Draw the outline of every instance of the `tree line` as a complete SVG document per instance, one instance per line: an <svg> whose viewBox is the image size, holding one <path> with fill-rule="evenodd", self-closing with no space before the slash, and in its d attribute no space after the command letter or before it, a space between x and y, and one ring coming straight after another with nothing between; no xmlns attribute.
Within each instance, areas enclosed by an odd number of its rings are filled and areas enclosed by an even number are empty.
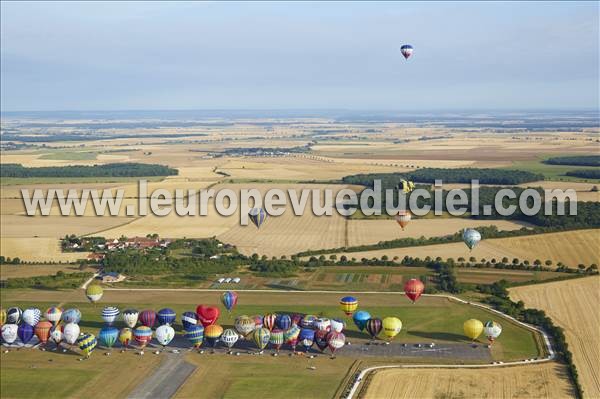
<svg viewBox="0 0 600 399"><path fill-rule="evenodd" d="M50 167L25 167L20 164L3 164L0 170L0 177L28 178L33 177L132 177L155 176L169 176L178 174L178 170L164 165L154 164L132 163L112 163L110 164L87 166L74 165Z"/></svg>
<svg viewBox="0 0 600 399"><path fill-rule="evenodd" d="M591 155L587 156L573 156L553 157L545 160L543 163L553 165L560 165L583 166L600 166L600 155Z"/></svg>

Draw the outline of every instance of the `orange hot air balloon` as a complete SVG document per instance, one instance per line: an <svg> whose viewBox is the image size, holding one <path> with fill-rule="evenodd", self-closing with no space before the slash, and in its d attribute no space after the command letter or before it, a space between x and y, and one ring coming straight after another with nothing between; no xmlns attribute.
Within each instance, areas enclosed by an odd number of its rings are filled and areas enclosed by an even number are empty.
<svg viewBox="0 0 600 399"><path fill-rule="evenodd" d="M414 278L407 281L404 286L404 291L406 296L414 303L419 299L424 290L424 283L419 280Z"/></svg>
<svg viewBox="0 0 600 399"><path fill-rule="evenodd" d="M403 230L408 225L412 218L410 211L399 211L398 215L396 215L395 219L402 229Z"/></svg>
<svg viewBox="0 0 600 399"><path fill-rule="evenodd" d="M35 334L42 344L46 344L50 335L51 330L53 326L51 322L43 320L44 321L41 321L36 324L34 332Z"/></svg>

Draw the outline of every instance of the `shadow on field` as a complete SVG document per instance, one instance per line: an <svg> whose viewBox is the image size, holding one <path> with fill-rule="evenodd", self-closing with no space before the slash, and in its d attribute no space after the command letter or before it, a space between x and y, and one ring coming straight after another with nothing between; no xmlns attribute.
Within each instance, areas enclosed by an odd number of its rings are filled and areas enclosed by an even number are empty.
<svg viewBox="0 0 600 399"><path fill-rule="evenodd" d="M425 338L433 340L440 340L456 342L471 342L463 335L458 334L443 332L433 332L413 331L411 330L406 333L415 336Z"/></svg>
<svg viewBox="0 0 600 399"><path fill-rule="evenodd" d="M304 289L300 288L293 287L288 285L269 283L271 284L266 284L266 287L273 289L281 290L294 291L304 291Z"/></svg>

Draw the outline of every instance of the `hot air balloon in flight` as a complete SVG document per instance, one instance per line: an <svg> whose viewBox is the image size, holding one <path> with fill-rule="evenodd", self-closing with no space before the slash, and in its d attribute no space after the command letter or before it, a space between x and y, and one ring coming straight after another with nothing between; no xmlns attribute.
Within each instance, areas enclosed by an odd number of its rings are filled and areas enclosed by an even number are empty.
<svg viewBox="0 0 600 399"><path fill-rule="evenodd" d="M358 306L358 300L354 297L350 296L346 296L340 299L340 307L343 312L348 316L351 316L356 310Z"/></svg>
<svg viewBox="0 0 600 399"><path fill-rule="evenodd" d="M135 340L138 344L141 350L140 354L143 354L143 350L146 346L152 339L153 334L152 329L148 326L144 325L140 325L133 330L133 336Z"/></svg>
<svg viewBox="0 0 600 399"><path fill-rule="evenodd" d="M140 323L144 326L151 328L154 326L156 319L156 312L152 310L145 310L140 313L139 318ZM135 336L135 332L134 330L134 334Z"/></svg>
<svg viewBox="0 0 600 399"><path fill-rule="evenodd" d="M477 230L468 228L464 231L463 236L463 240L467 246L470 250L471 251L481 240L481 235Z"/></svg>
<svg viewBox="0 0 600 399"><path fill-rule="evenodd" d="M403 179L400 181L400 185L399 183L398 188L403 191L401 192L406 195L413 191L415 189L415 185L412 181L408 181Z"/></svg>
<svg viewBox="0 0 600 399"><path fill-rule="evenodd" d="M134 309L126 309L123 313L122 317L126 325L130 328L134 328L138 322L139 314L138 310Z"/></svg>
<svg viewBox="0 0 600 399"><path fill-rule="evenodd" d="M382 329L382 320L378 318L372 318L367 321L366 326L366 330L371 337L371 339L375 339L378 336Z"/></svg>
<svg viewBox="0 0 600 399"><path fill-rule="evenodd" d="M34 334L34 327L28 324L22 323L23 324L19 325L17 333L19 338L24 345L28 343L30 341Z"/></svg>
<svg viewBox="0 0 600 399"><path fill-rule="evenodd" d="M126 327L122 329L121 329L119 333L119 337L118 338L121 345L126 348L130 343L133 337L133 333L131 329L131 328Z"/></svg>
<svg viewBox="0 0 600 399"><path fill-rule="evenodd" d="M98 340L101 346L102 346L111 350L119 337L119 331L116 327L110 326L104 326L100 331L98 335Z"/></svg>
<svg viewBox="0 0 600 399"><path fill-rule="evenodd" d="M79 348L86 357L89 358L91 354L97 345L97 341L94 335L87 333L83 333L78 337L77 341Z"/></svg>
<svg viewBox="0 0 600 399"><path fill-rule="evenodd" d="M173 325L176 319L176 314L174 310L169 308L162 308L164 309L160 309L157 313L157 318L159 326L160 325Z"/></svg>
<svg viewBox="0 0 600 399"><path fill-rule="evenodd" d="M502 327L499 323L492 321L487 321L484 325L484 333L485 335L488 339L490 343L493 343L500 335L502 331Z"/></svg>
<svg viewBox="0 0 600 399"><path fill-rule="evenodd" d="M17 307L9 307L6 313L6 323L11 324L19 324L21 320L22 316L22 312L23 313L21 309Z"/></svg>
<svg viewBox="0 0 600 399"><path fill-rule="evenodd" d="M220 315L220 311L218 307L210 306L200 305L197 306L196 313L198 317L199 322L202 324L205 329L210 325L215 324L218 319ZM206 337L206 330L205 335Z"/></svg>
<svg viewBox="0 0 600 399"><path fill-rule="evenodd" d="M260 208L253 208L249 211L248 215L253 224L258 228L263 224L266 219L267 215L267 214L264 209Z"/></svg>
<svg viewBox="0 0 600 399"><path fill-rule="evenodd" d="M0 308L0 327L4 325L6 322L7 314L5 309L4 308Z"/></svg>
<svg viewBox="0 0 600 399"><path fill-rule="evenodd" d="M275 327L275 324L277 319L277 315L275 314L268 314L263 317L262 324L264 324L262 325L270 331Z"/></svg>
<svg viewBox="0 0 600 399"><path fill-rule="evenodd" d="M287 314L281 314L276 316L276 326L280 329L285 331L291 327L292 323L291 317Z"/></svg>
<svg viewBox="0 0 600 399"><path fill-rule="evenodd" d="M419 299L422 294L424 290L424 286L423 282L418 279L412 278L407 281L404 286L404 292L407 297L414 303Z"/></svg>
<svg viewBox="0 0 600 399"><path fill-rule="evenodd" d="M70 345L74 345L76 342L80 334L80 328L78 324L74 323L69 323L64 326L63 331L63 339Z"/></svg>
<svg viewBox="0 0 600 399"><path fill-rule="evenodd" d="M239 316L235 319L234 326L235 329L241 336L246 337L256 328L255 322L253 319L245 315L241 315L243 316Z"/></svg>
<svg viewBox="0 0 600 399"><path fill-rule="evenodd" d="M25 323L30 325L34 327L40 322L42 314L40 310L36 308L28 308L23 311L22 316L22 321Z"/></svg>
<svg viewBox="0 0 600 399"><path fill-rule="evenodd" d="M120 312L118 308L113 306L106 306L108 307L104 307L101 313L101 316L104 322L108 325L112 325L120 314Z"/></svg>
<svg viewBox="0 0 600 399"><path fill-rule="evenodd" d="M34 329L34 332L37 337L41 343L45 345L47 342L49 338L50 334L50 332L53 326L51 322L43 320L43 321L38 322Z"/></svg>
<svg viewBox="0 0 600 399"><path fill-rule="evenodd" d="M204 332L204 337L208 345L209 345L215 349L217 342L218 344L219 340L223 333L223 329L220 325L216 324L212 324L207 326L206 325Z"/></svg>
<svg viewBox="0 0 600 399"><path fill-rule="evenodd" d="M412 45L408 44L406 44L401 46L401 52L403 56L407 59L412 55L413 51L414 50Z"/></svg>
<svg viewBox="0 0 600 399"><path fill-rule="evenodd" d="M476 319L470 319L465 321L463 325L464 334L473 341L479 337L484 330L484 326L482 322Z"/></svg>
<svg viewBox="0 0 600 399"><path fill-rule="evenodd" d="M181 315L181 319L184 330L189 330L190 326L197 325L198 323L198 318L195 312L187 311Z"/></svg>
<svg viewBox="0 0 600 399"><path fill-rule="evenodd" d="M402 328L402 323L400 319L396 317L387 317L382 320L383 335L384 334L388 341L391 341L395 336L399 334Z"/></svg>
<svg viewBox="0 0 600 399"><path fill-rule="evenodd" d="M168 324L163 324L158 327L155 332L155 337L159 344L163 346L163 349L172 341L175 335L175 330Z"/></svg>
<svg viewBox="0 0 600 399"><path fill-rule="evenodd" d="M89 301L93 303L95 303L99 301L103 295L103 288L100 286L96 284L90 284L86 289L86 290L85 294Z"/></svg>
<svg viewBox="0 0 600 399"><path fill-rule="evenodd" d="M221 341L230 349L232 348L234 344L238 341L239 337L238 333L233 329L226 329L223 333L221 337Z"/></svg>
<svg viewBox="0 0 600 399"><path fill-rule="evenodd" d="M345 344L345 335L342 333L333 331L328 334L327 339L328 346L331 352L333 357L337 349L338 349L342 348Z"/></svg>
<svg viewBox="0 0 600 399"><path fill-rule="evenodd" d="M315 336L315 332L313 329L307 328L302 328L301 330L298 338L302 346L304 347L307 353L310 348L314 344Z"/></svg>
<svg viewBox="0 0 600 399"><path fill-rule="evenodd" d="M204 327L201 325L190 325L188 329L186 329L184 335L192 344L196 349L202 345L204 337Z"/></svg>
<svg viewBox="0 0 600 399"><path fill-rule="evenodd" d="M79 309L75 308L72 308L65 310L62 315L62 320L65 324L72 323L78 324L80 322L81 318L81 313Z"/></svg>
<svg viewBox="0 0 600 399"><path fill-rule="evenodd" d="M398 215L395 216L396 221L400 226L402 230L408 225L412 218L411 212L407 211L399 211Z"/></svg>
<svg viewBox="0 0 600 399"><path fill-rule="evenodd" d="M270 341L270 335L271 335L270 331L266 328L262 327L263 328L258 328L254 330L253 334L253 338L254 342L258 348L258 349L262 351Z"/></svg>
<svg viewBox="0 0 600 399"><path fill-rule="evenodd" d="M5 343L9 344L9 345L15 342L18 336L18 328L19 328L17 324L11 324L4 324L1 329L2 340L3 339Z"/></svg>
<svg viewBox="0 0 600 399"><path fill-rule="evenodd" d="M227 309L229 313L237 303L238 298L238 294L236 292L232 291L227 291L227 292L222 293L221 300L226 309Z"/></svg>
<svg viewBox="0 0 600 399"><path fill-rule="evenodd" d="M371 317L370 313L362 310L357 312L353 315L353 319L354 323L360 331L364 330L368 321Z"/></svg>

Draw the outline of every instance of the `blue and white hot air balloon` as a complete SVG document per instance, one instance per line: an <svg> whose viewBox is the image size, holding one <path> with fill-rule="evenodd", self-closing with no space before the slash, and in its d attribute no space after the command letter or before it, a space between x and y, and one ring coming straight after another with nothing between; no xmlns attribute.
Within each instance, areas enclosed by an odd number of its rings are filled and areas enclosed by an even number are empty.
<svg viewBox="0 0 600 399"><path fill-rule="evenodd" d="M158 324L161 325L173 325L176 319L176 314L174 310L169 308L163 308L165 309L161 309L157 312L157 316Z"/></svg>
<svg viewBox="0 0 600 399"><path fill-rule="evenodd" d="M28 308L23 311L22 316L22 321L27 324L33 327L37 325L40 320L42 315L41 310L40 310L36 308Z"/></svg>
<svg viewBox="0 0 600 399"><path fill-rule="evenodd" d="M118 308L113 306L106 306L102 311L101 316L105 323L109 325L112 325L120 314L120 312Z"/></svg>
<svg viewBox="0 0 600 399"><path fill-rule="evenodd" d="M264 222L266 220L267 214L264 209L260 208L252 208L248 213L250 220L254 223L257 228L261 228L260 227Z"/></svg>
<svg viewBox="0 0 600 399"><path fill-rule="evenodd" d="M403 56L407 59L412 55L413 51L414 50L412 45L408 44L406 44L401 46L401 52Z"/></svg>
<svg viewBox="0 0 600 399"><path fill-rule="evenodd" d="M472 250L481 240L481 235L477 230L469 228L464 231L463 236L463 240L469 249Z"/></svg>

